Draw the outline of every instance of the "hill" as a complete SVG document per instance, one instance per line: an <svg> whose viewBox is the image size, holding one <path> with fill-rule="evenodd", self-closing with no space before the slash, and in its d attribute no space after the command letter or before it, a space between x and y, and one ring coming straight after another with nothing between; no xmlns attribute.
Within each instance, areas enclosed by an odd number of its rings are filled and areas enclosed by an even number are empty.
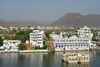
<svg viewBox="0 0 100 67"><path fill-rule="evenodd" d="M47 26L51 24L52 22L53 21L49 21L37 20L29 20L25 21L27 20L19 21L13 21L15 20L11 21L7 21L2 19L0 21L0 26L19 26L17 27L25 26L29 26L27 25L34 26Z"/></svg>
<svg viewBox="0 0 100 67"><path fill-rule="evenodd" d="M25 26L29 26L27 25L34 26L56 26L60 25L58 26L63 25L69 26L80 27L86 25L90 27L99 27L100 25L100 15L92 14L84 15L80 15L82 14L69 12L67 13L59 19L58 20L53 22L51 21L36 20L30 20L16 21L8 21L1 19L0 22L0 26L19 26L17 27Z"/></svg>
<svg viewBox="0 0 100 67"><path fill-rule="evenodd" d="M95 26L94 27L100 26L100 15L91 14L87 15L82 15L78 13L73 13L69 12L67 13L59 19L51 24L52 25L56 25L54 26L58 25L62 25L73 26L78 27L86 25L91 27Z"/></svg>

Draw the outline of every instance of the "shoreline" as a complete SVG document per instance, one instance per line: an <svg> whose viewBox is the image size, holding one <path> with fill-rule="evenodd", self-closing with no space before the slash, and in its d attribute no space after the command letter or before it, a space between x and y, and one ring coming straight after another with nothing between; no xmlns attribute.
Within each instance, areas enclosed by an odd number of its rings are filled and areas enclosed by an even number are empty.
<svg viewBox="0 0 100 67"><path fill-rule="evenodd" d="M67 52L80 51L94 51L96 49L91 49L93 50L57 50L53 51L43 50L3 50L5 51L1 50L0 53L42 53L55 52ZM100 50L100 49L99 48L99 50Z"/></svg>

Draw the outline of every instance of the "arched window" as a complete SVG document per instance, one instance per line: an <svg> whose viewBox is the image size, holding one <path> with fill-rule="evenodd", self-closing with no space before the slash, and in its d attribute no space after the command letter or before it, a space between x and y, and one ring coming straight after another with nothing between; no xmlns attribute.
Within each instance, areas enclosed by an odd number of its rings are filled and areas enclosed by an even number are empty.
<svg viewBox="0 0 100 67"><path fill-rule="evenodd" d="M84 58L85 60L85 57Z"/></svg>
<svg viewBox="0 0 100 67"><path fill-rule="evenodd" d="M57 48L57 44L56 47L54 48Z"/></svg>
<svg viewBox="0 0 100 67"><path fill-rule="evenodd" d="M59 47L60 49L60 44Z"/></svg>
<svg viewBox="0 0 100 67"><path fill-rule="evenodd" d="M63 44L62 47L63 49Z"/></svg>

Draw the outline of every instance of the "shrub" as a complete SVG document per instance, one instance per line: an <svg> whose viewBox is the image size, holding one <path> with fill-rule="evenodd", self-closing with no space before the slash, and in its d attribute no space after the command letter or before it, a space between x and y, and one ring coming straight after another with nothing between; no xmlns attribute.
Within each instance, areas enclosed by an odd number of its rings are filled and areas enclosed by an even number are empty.
<svg viewBox="0 0 100 67"><path fill-rule="evenodd" d="M0 36L0 46L4 45L3 44L3 40Z"/></svg>
<svg viewBox="0 0 100 67"><path fill-rule="evenodd" d="M35 46L34 50L35 49L41 49L40 46Z"/></svg>
<svg viewBox="0 0 100 67"><path fill-rule="evenodd" d="M47 49L47 45L44 44L42 48L43 49Z"/></svg>
<svg viewBox="0 0 100 67"><path fill-rule="evenodd" d="M25 50L26 49L26 45L22 43L18 45L19 49L21 50Z"/></svg>

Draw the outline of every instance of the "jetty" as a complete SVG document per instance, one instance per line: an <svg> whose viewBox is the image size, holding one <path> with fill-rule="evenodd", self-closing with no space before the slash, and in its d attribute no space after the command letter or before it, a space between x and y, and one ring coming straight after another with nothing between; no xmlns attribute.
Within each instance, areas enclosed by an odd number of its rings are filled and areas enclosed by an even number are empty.
<svg viewBox="0 0 100 67"><path fill-rule="evenodd" d="M86 63L90 61L89 58L89 54L85 54L77 53L71 53L67 54L63 54L62 56L62 60L65 62L70 63L81 63L85 62Z"/></svg>

